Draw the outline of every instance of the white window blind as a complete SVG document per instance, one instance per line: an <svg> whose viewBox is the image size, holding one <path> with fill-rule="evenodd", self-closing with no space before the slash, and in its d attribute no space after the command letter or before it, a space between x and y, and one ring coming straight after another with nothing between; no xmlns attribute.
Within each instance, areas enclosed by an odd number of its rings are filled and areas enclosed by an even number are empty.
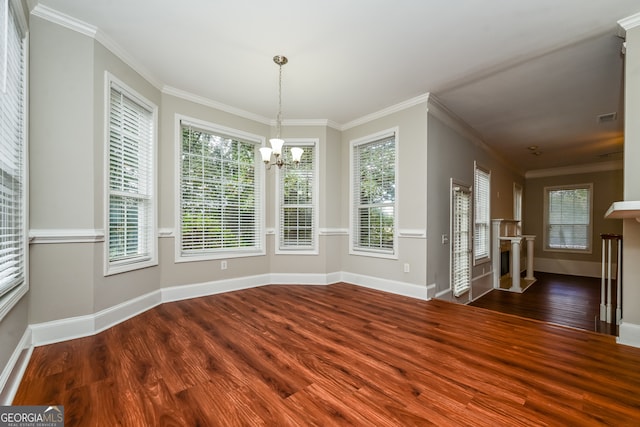
<svg viewBox="0 0 640 427"><path fill-rule="evenodd" d="M545 187L546 217L546 248L552 250L587 251L591 250L591 199L592 187L590 184L566 187Z"/></svg>
<svg viewBox="0 0 640 427"><path fill-rule="evenodd" d="M490 259L490 178L491 176L490 171L480 167L476 164L474 168L474 192L473 190L474 201L474 261L477 262Z"/></svg>
<svg viewBox="0 0 640 427"><path fill-rule="evenodd" d="M522 221L522 210L523 190L522 186L518 184L514 183L513 190L514 205L513 210L514 214L513 215L514 220Z"/></svg>
<svg viewBox="0 0 640 427"><path fill-rule="evenodd" d="M137 263L144 263L155 260L155 252L154 169L154 145L155 119L154 108L142 102L128 90L110 79L109 112L109 154L108 158L109 176L108 195L109 201L108 224L108 259L107 274L121 271L117 268L129 265L124 270L141 267Z"/></svg>
<svg viewBox="0 0 640 427"><path fill-rule="evenodd" d="M451 278L452 290L455 297L459 297L470 289L471 278L471 193L468 188L464 188L460 186L452 185L451 248Z"/></svg>
<svg viewBox="0 0 640 427"><path fill-rule="evenodd" d="M6 93L8 61L9 60L8 53L8 46L10 35L9 35L12 30L9 27L9 5L8 0L0 0L0 93Z"/></svg>
<svg viewBox="0 0 640 427"><path fill-rule="evenodd" d="M182 123L180 194L181 239L180 246L181 256L200 256L204 255L255 252L262 249L261 237L259 176L256 172L257 143L244 140Z"/></svg>
<svg viewBox="0 0 640 427"><path fill-rule="evenodd" d="M25 169L26 162L25 153L26 142L25 135L25 69L24 36L11 3L2 0L3 26L0 30L3 34L3 73L4 86L0 92L0 297L25 282L26 254Z"/></svg>
<svg viewBox="0 0 640 427"><path fill-rule="evenodd" d="M365 251L387 254L395 254L396 218L396 139L395 134L373 141L354 144L352 148L353 168L353 224L352 247L354 251Z"/></svg>
<svg viewBox="0 0 640 427"><path fill-rule="evenodd" d="M316 149L313 144L297 144L285 144L285 148L294 145L304 149L302 157L298 166L286 166L278 170L279 188L279 250L286 251L302 250L307 251L316 249L317 234L315 218L316 214L316 174L315 165ZM283 149L284 162L291 164L290 149Z"/></svg>

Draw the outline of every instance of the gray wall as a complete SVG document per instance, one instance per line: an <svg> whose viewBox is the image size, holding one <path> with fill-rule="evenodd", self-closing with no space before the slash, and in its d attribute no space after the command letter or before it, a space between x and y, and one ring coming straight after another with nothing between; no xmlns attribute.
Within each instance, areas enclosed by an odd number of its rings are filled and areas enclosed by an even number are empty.
<svg viewBox="0 0 640 427"><path fill-rule="evenodd" d="M427 206L428 229L427 283L436 285L436 293L442 293L450 288L450 245L442 243L442 235L450 236L450 181L452 177L457 183L469 186L474 185L474 161L491 171L491 197L490 202L491 218L513 219L513 182L523 185L523 177L509 168L501 159L490 152L478 139L447 113L432 105L430 111L428 122L428 167L429 173L428 190L429 198ZM464 303L477 298L490 289L492 285L488 273L492 271L491 262L486 262L473 267L471 292L467 293L456 299L449 293L439 297Z"/></svg>
<svg viewBox="0 0 640 427"><path fill-rule="evenodd" d="M349 227L350 141L392 128L398 127L397 145L398 149L398 186L396 195L398 200L398 230L419 230L426 231L427 179L426 161L427 157L427 144L426 123L427 113L426 102L346 130L342 134L341 204L342 208L341 227ZM426 238L400 237L398 241L398 259L389 259L349 254L349 243L346 239L340 250L343 271L361 275L376 277L426 287ZM405 274L403 268L405 263L410 264L410 272Z"/></svg>
<svg viewBox="0 0 640 427"><path fill-rule="evenodd" d="M32 15L30 25L31 34L30 59L30 229L42 230L62 236L78 231L90 233L104 231L105 71L109 72L139 93L159 105L160 92L100 44L91 38L39 18ZM35 323L90 314L158 289L160 283L159 268L149 268L124 275L103 276L103 243L69 243L33 244L30 251L31 275L31 292L29 300L29 321Z"/></svg>
<svg viewBox="0 0 640 427"><path fill-rule="evenodd" d="M636 201L640 200L640 169L637 164L640 157L640 121L636 119L640 116L640 26L630 30L626 33L627 47L625 58L625 137L624 200ZM638 326L640 325L640 223L633 219L625 219L623 223L624 248L623 253L623 322Z"/></svg>
<svg viewBox="0 0 640 427"><path fill-rule="evenodd" d="M564 262L569 261L587 262L595 264L593 269L599 278L602 252L600 233L622 233L622 220L604 219L604 214L613 201L622 200L623 186L623 170L609 171L566 175L527 179L525 188L524 233L537 235L534 246L535 259L539 267L543 261L548 265L563 265L568 268L571 264ZM593 183L592 238L592 253L588 254L559 252L544 251L543 231L544 223L544 187ZM571 273L571 269L566 271L551 271L559 273ZM546 259L556 260L548 263Z"/></svg>
<svg viewBox="0 0 640 427"><path fill-rule="evenodd" d="M16 349L28 327L28 310L29 292L22 299L15 304L11 309L0 321L0 373L3 373L5 367ZM0 404L7 404L4 400L5 396L0 395ZM28 11L26 4L23 0L23 10Z"/></svg>
<svg viewBox="0 0 640 427"><path fill-rule="evenodd" d="M175 164L176 114L268 137L271 130L270 125L238 116L161 92L94 39L37 17L32 17L31 79L31 228L63 236L82 230L88 234L103 232L106 226L104 217L105 95L105 70L159 107L158 152L158 229L176 231ZM317 138L319 155L319 228L330 230L319 237L320 254L315 256L274 255L274 235L266 236L266 255L228 259L228 269L221 270L219 260L175 263L175 240L173 236L159 238L159 266L104 277L104 242L70 242L44 244L37 241L31 245L32 291L29 300L29 323L38 323L91 314L165 287L204 283L271 273L330 273L341 271L340 249L345 243L344 235L334 231L347 227L342 223L342 133L326 126L284 126L283 137ZM275 227L275 172L266 172L266 228Z"/></svg>

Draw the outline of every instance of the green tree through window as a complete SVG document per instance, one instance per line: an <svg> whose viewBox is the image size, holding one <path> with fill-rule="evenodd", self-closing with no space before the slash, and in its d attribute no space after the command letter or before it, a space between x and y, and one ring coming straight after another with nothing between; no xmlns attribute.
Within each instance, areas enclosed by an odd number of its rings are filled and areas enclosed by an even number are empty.
<svg viewBox="0 0 640 427"><path fill-rule="evenodd" d="M354 162L354 194L356 199L354 208L354 249L371 250L388 253L394 253L395 231L396 168L395 135L375 141L355 145L353 154Z"/></svg>
<svg viewBox="0 0 640 427"><path fill-rule="evenodd" d="M260 244L257 221L257 198L255 160L255 144L234 138L187 126L182 126L181 181L180 187L181 195L180 205L181 221L181 246L183 255L219 252L240 249L254 249Z"/></svg>

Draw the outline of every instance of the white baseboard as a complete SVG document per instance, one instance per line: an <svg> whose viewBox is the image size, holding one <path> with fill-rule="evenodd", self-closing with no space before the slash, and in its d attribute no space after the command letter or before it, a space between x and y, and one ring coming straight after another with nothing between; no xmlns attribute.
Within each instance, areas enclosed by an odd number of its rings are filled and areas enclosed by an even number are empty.
<svg viewBox="0 0 640 427"><path fill-rule="evenodd" d="M96 333L95 326L96 314L92 314L34 324L29 326L32 332L32 345L38 346L60 342L72 339L86 337Z"/></svg>
<svg viewBox="0 0 640 427"><path fill-rule="evenodd" d="M302 275L293 273L274 273L270 275L269 284L290 284L313 285L326 285L339 282L342 280L341 273L321 274L306 274Z"/></svg>
<svg viewBox="0 0 640 427"><path fill-rule="evenodd" d="M427 299L431 299L435 297L437 285L435 283L431 283L433 284L427 285Z"/></svg>
<svg viewBox="0 0 640 427"><path fill-rule="evenodd" d="M195 284L174 286L160 289L162 303L171 302L228 292L262 286L269 284L269 274L265 275L260 275L217 281Z"/></svg>
<svg viewBox="0 0 640 427"><path fill-rule="evenodd" d="M30 359L33 348L32 341L31 329L27 327L22 337L0 375L0 405L4 406L11 405Z"/></svg>
<svg viewBox="0 0 640 427"><path fill-rule="evenodd" d="M591 277L601 277L602 269L601 262L578 261L562 259L542 258L534 258L534 270L549 273ZM612 270L615 280L615 266L612 266Z"/></svg>
<svg viewBox="0 0 640 427"><path fill-rule="evenodd" d="M625 323L622 319L619 328L619 335L617 339L617 343L640 348L640 325L633 324L629 323Z"/></svg>
<svg viewBox="0 0 640 427"><path fill-rule="evenodd" d="M94 333L99 333L115 325L138 315L162 303L160 291L154 291L100 311L95 314Z"/></svg>
<svg viewBox="0 0 640 427"><path fill-rule="evenodd" d="M424 300L428 300L428 287L425 285L419 285L374 277L350 273L342 272L342 278L344 282L351 283L360 286L396 294Z"/></svg>
<svg viewBox="0 0 640 427"><path fill-rule="evenodd" d="M343 281L341 272L326 274L268 274L195 284L174 286L160 289L97 312L97 313L35 324L29 326L31 345L38 346L94 335L163 303L211 295L262 286L274 283L291 284L324 285Z"/></svg>

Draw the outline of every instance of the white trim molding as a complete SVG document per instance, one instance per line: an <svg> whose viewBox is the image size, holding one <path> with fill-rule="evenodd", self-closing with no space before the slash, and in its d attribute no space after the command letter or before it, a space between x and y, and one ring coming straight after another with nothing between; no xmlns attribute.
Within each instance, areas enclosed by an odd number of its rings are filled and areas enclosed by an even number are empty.
<svg viewBox="0 0 640 427"><path fill-rule="evenodd" d="M194 284L180 285L164 288L160 290L162 303L172 302L229 292L263 286L269 284L269 275L265 274L231 279Z"/></svg>
<svg viewBox="0 0 640 427"><path fill-rule="evenodd" d="M427 285L422 285L392 280L346 272L342 272L342 281L359 286L382 291L423 300L428 300L429 288Z"/></svg>
<svg viewBox="0 0 640 427"><path fill-rule="evenodd" d="M640 325L633 324L624 322L624 319L622 319L619 328L619 335L616 340L618 344L621 344L640 348Z"/></svg>
<svg viewBox="0 0 640 427"><path fill-rule="evenodd" d="M600 162L588 164L545 169L530 170L525 173L525 179L570 175L576 174L591 173L619 170L623 169L623 160L614 160L612 161Z"/></svg>
<svg viewBox="0 0 640 427"><path fill-rule="evenodd" d="M70 243L94 243L103 242L105 237L104 230L94 229L31 229L29 232L29 240L31 244L47 244Z"/></svg>
<svg viewBox="0 0 640 427"><path fill-rule="evenodd" d="M424 103L427 103L429 99L429 94L426 93L407 100L361 117L345 124L338 130L344 131L352 128L390 115Z"/></svg>
<svg viewBox="0 0 640 427"><path fill-rule="evenodd" d="M162 93L208 107L254 121L267 125L271 123L271 119L253 113L206 98L165 84L161 89Z"/></svg>
<svg viewBox="0 0 640 427"><path fill-rule="evenodd" d="M320 228L318 233L322 236L346 236L349 234L349 230L345 228Z"/></svg>
<svg viewBox="0 0 640 427"><path fill-rule="evenodd" d="M622 19L618 21L618 25L622 28L623 32L620 34L623 38L626 34L626 31L630 30L636 27L640 26L640 12L630 16Z"/></svg>
<svg viewBox="0 0 640 427"><path fill-rule="evenodd" d="M39 3L31 10L31 14L48 21L89 37L97 41L101 44L108 50L141 75L150 83L159 90L163 87L159 79L131 55L123 48L97 27L65 14Z"/></svg>
<svg viewBox="0 0 640 427"><path fill-rule="evenodd" d="M427 235L426 234L426 230L424 229L399 229L398 232L398 237L403 238L411 238L426 239Z"/></svg>
<svg viewBox="0 0 640 427"><path fill-rule="evenodd" d="M577 276L595 277L600 278L602 271L602 266L600 262L585 261L581 261L562 259L546 258L534 257L534 271Z"/></svg>
<svg viewBox="0 0 640 427"><path fill-rule="evenodd" d="M98 31L97 27L84 22L73 17L60 12L42 4L38 3L31 12L31 14L38 17L89 37L95 38Z"/></svg>
<svg viewBox="0 0 640 427"><path fill-rule="evenodd" d="M161 238L171 237L175 237L175 232L174 228L159 228L158 231L158 237Z"/></svg>
<svg viewBox="0 0 640 427"><path fill-rule="evenodd" d="M171 302L275 284L288 285L296 284L307 285L327 285L342 282L424 300L429 299L428 295L433 292L434 286L421 285L343 272L324 273L311 274L266 274L193 284L178 285L160 289L123 302L95 313L29 325L29 345L38 346L94 335L161 304Z"/></svg>
<svg viewBox="0 0 640 427"><path fill-rule="evenodd" d="M28 281L26 281L21 284L15 287L7 294L3 295L3 298L6 298L0 306L0 322L4 318L29 290Z"/></svg>
<svg viewBox="0 0 640 427"><path fill-rule="evenodd" d="M9 359L0 375L0 405L6 406L12 404L14 398L33 351L31 330L28 326Z"/></svg>

